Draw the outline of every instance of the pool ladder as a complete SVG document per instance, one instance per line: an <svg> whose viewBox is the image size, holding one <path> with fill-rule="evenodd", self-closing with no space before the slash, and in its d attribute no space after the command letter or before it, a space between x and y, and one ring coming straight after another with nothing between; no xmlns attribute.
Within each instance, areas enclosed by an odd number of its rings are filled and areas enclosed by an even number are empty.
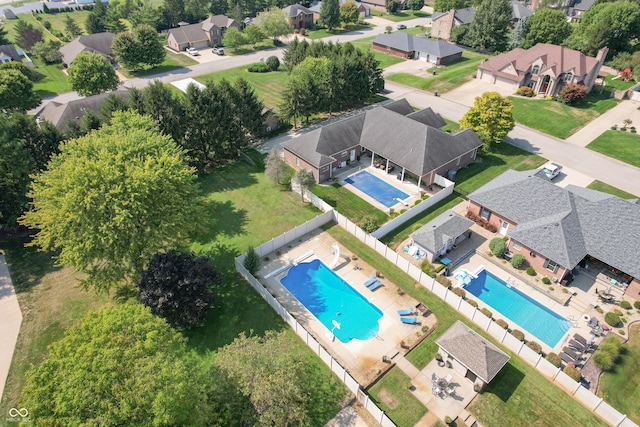
<svg viewBox="0 0 640 427"><path fill-rule="evenodd" d="M506 281L507 285L509 288L513 287L517 287L517 286L516 282L514 278L509 277Z"/></svg>

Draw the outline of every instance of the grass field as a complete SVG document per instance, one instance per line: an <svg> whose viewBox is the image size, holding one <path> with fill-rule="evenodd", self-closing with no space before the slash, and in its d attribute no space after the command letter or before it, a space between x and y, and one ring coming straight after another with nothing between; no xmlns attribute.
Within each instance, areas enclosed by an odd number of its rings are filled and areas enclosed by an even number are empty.
<svg viewBox="0 0 640 427"><path fill-rule="evenodd" d="M478 53L465 50L461 59L450 64L435 69L436 75L426 78L421 77L406 73L397 73L388 75L386 78L391 81L410 86L427 91L437 91L444 93L455 88L472 79L473 74L477 71L478 64L489 56Z"/></svg>
<svg viewBox="0 0 640 427"><path fill-rule="evenodd" d="M123 69L119 70L129 77L140 77L158 74L194 65L198 64L198 62L186 55L173 52L165 48L166 52L166 56L164 61L156 67L150 69L135 71L127 71Z"/></svg>
<svg viewBox="0 0 640 427"><path fill-rule="evenodd" d="M340 28L335 29L330 32L323 28L318 29L310 31L306 34L306 38L311 40L315 40L320 39L326 37L339 35L350 32L359 30L370 27L369 25L355 24L350 24L344 26Z"/></svg>
<svg viewBox="0 0 640 427"><path fill-rule="evenodd" d="M622 79L612 79L616 76L612 75L607 75L605 78L605 84L607 88L612 89L623 90L627 90L633 86L638 82L632 81L626 82Z"/></svg>
<svg viewBox="0 0 640 427"><path fill-rule="evenodd" d="M34 83L34 91L42 98L44 98L71 91L70 85L68 81L67 75L63 73L61 64L45 64L37 58L32 58L39 80Z"/></svg>
<svg viewBox="0 0 640 427"><path fill-rule="evenodd" d="M514 103L513 115L516 122L560 138L565 139L577 131L590 121L617 105L620 101L614 98L610 98L607 91L601 94L594 91L583 101L572 106L559 102L513 96L509 97Z"/></svg>
<svg viewBox="0 0 640 427"><path fill-rule="evenodd" d="M587 188L599 191L617 196L624 199L634 199L639 197L621 190L602 182L597 180L587 186Z"/></svg>
<svg viewBox="0 0 640 427"><path fill-rule="evenodd" d="M317 185L313 187L312 192L338 211L355 223L359 224L365 216L374 216L380 226L390 218L381 210L375 208L370 204L352 192L337 184L333 185Z"/></svg>
<svg viewBox="0 0 640 427"><path fill-rule="evenodd" d="M608 130L587 145L587 148L640 168L640 135L616 130Z"/></svg>
<svg viewBox="0 0 640 427"><path fill-rule="evenodd" d="M629 338L627 343L623 345L620 358L612 371L603 373L599 384L598 395L602 397L615 408L626 415L637 424L640 424L640 407L637 402L640 402L640 324L637 323L629 327Z"/></svg>
<svg viewBox="0 0 640 427"><path fill-rule="evenodd" d="M385 12L381 12L376 10L371 10L371 16L377 16L395 22L400 22L417 18L431 16L429 13L421 11L414 11L416 12L408 11L400 11L390 14Z"/></svg>
<svg viewBox="0 0 640 427"><path fill-rule="evenodd" d="M18 14L18 18L32 24L36 28L43 30L43 37L45 41L52 40L61 40L43 26L42 22L47 21L51 23L52 30L54 29L64 33L65 28L64 21L67 15L71 16L82 30L84 33L84 24L88 15L90 14L90 11L80 10L82 11L77 11L52 14L40 14L36 15L28 14ZM15 42L16 33L13 29L19 20L5 20L4 28L7 30L9 39ZM35 16L41 17L42 21L36 20Z"/></svg>
<svg viewBox="0 0 640 427"><path fill-rule="evenodd" d="M378 406L400 427L412 427L418 422L427 411L427 409L412 393L408 388L407 384L410 383L410 378L401 370L397 367L394 367L377 383L368 392ZM400 404L390 406L390 400L394 400Z"/></svg>

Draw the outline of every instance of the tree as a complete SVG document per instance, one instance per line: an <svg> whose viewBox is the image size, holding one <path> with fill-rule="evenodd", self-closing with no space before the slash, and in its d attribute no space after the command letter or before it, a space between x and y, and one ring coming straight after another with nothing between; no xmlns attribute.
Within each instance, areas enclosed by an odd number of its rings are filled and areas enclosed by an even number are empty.
<svg viewBox="0 0 640 427"><path fill-rule="evenodd" d="M515 126L515 122L512 114L513 104L511 100L504 98L497 92L486 92L481 96L476 98L473 106L465 114L460 121L461 128L471 128L484 143L485 149L489 149L492 144L500 143Z"/></svg>
<svg viewBox="0 0 640 427"><path fill-rule="evenodd" d="M289 44L285 50L283 56L283 62L288 71L291 72L295 66L302 62L306 57L306 51L310 44L304 39L301 43L296 36Z"/></svg>
<svg viewBox="0 0 640 427"><path fill-rule="evenodd" d="M527 19L527 24L528 30L524 41L521 47L527 49L539 43L546 43L560 45L564 43L571 34L572 30L571 25L567 22L566 17L561 10L545 9L541 9Z"/></svg>
<svg viewBox="0 0 640 427"><path fill-rule="evenodd" d="M59 52L60 43L53 40L49 40L48 42L39 42L35 44L32 48L32 53L38 57L41 60L47 64L58 63L62 61L62 55L60 51Z"/></svg>
<svg viewBox="0 0 640 427"><path fill-rule="evenodd" d="M29 67L25 64L14 61L4 63L0 64L0 71L5 70L10 70L8 69L14 70L19 72L29 79L30 81L34 82L38 80L36 73Z"/></svg>
<svg viewBox="0 0 640 427"><path fill-rule="evenodd" d="M259 425L285 426L290 425L306 425L307 413L304 405L310 391L303 386L307 383L304 363L299 352L294 351L292 341L285 334L267 330L264 337L251 336L247 337L244 332L230 344L219 350L214 362L251 402L259 416Z"/></svg>
<svg viewBox="0 0 640 427"><path fill-rule="evenodd" d="M78 324L65 331L64 337L50 346L47 358L41 363L28 371L24 392L25 406L29 408L29 416L43 425L93 425L97 422L118 425L154 426L161 425L187 425L202 426L207 424L207 383L211 380L194 355L188 351L183 337L163 320L152 315L148 309L138 303L130 303L114 308L107 308L89 314Z"/></svg>
<svg viewBox="0 0 640 427"><path fill-rule="evenodd" d="M360 17L360 13L356 4L352 1L348 1L340 5L340 20L348 24L350 23L354 23L358 21Z"/></svg>
<svg viewBox="0 0 640 427"><path fill-rule="evenodd" d="M623 71L628 68L633 71L637 71L638 67L640 67L640 51L637 51L632 54L628 52L622 52L617 55L611 62L611 66L618 70Z"/></svg>
<svg viewBox="0 0 640 427"><path fill-rule="evenodd" d="M232 102L233 111L233 115L243 132L254 137L263 134L265 129L265 124L263 115L264 105L259 99L255 91L246 79L242 78L238 78L229 90L229 96Z"/></svg>
<svg viewBox="0 0 640 427"><path fill-rule="evenodd" d="M246 40L244 36L239 30L234 27L231 27L226 30L223 40L223 44L226 46L229 46L235 49L242 45L246 44Z"/></svg>
<svg viewBox="0 0 640 427"><path fill-rule="evenodd" d="M321 4L320 15L320 23L326 27L328 31L332 31L332 30L340 25L340 9L339 0L323 0Z"/></svg>
<svg viewBox="0 0 640 427"><path fill-rule="evenodd" d="M99 94L106 91L116 90L120 82L113 68L104 57L98 54L90 52L80 52L76 57L68 69L69 82L72 89L82 96L90 96Z"/></svg>
<svg viewBox="0 0 640 427"><path fill-rule="evenodd" d="M424 6L425 3L424 0L408 0L408 5L409 7L413 12L421 10Z"/></svg>
<svg viewBox="0 0 640 427"><path fill-rule="evenodd" d="M166 55L166 51L161 42L155 29L148 25L143 24L134 28L132 32L122 33L115 38L112 45L112 49L116 58L120 64L131 70L137 70L147 68L151 68L162 63Z"/></svg>
<svg viewBox="0 0 640 427"><path fill-rule="evenodd" d="M82 34L82 30L81 29L74 19L72 18L70 14L67 14L64 20L65 29L65 33L72 39L81 35Z"/></svg>
<svg viewBox="0 0 640 427"><path fill-rule="evenodd" d="M220 273L213 268L208 257L199 257L192 253L181 253L171 250L166 253L159 253L154 256L142 276L138 285L140 302L151 309L152 313L165 319L172 325L178 327L183 327L195 325L202 321L212 306L214 297L211 288L221 283Z"/></svg>
<svg viewBox="0 0 640 427"><path fill-rule="evenodd" d="M40 99L33 90L33 82L20 71L13 69L4 69L0 74L0 108L4 111L25 111L37 107L40 103Z"/></svg>
<svg viewBox="0 0 640 427"><path fill-rule="evenodd" d="M472 0L435 0L434 5L434 12L448 12L452 9L460 9L472 6L473 2Z"/></svg>
<svg viewBox="0 0 640 427"><path fill-rule="evenodd" d="M130 111L114 113L110 124L81 138L67 142L61 148L61 153L51 159L48 170L35 177L31 193L34 208L21 218L22 224L38 230L32 244L44 250L58 250L57 262L85 274L82 285L104 291L125 281L131 285L138 283L139 277L153 255L165 249L180 247L197 227L202 206L193 170L187 167L183 151L176 146L169 136L161 135L151 119Z"/></svg>
<svg viewBox="0 0 640 427"><path fill-rule="evenodd" d="M293 33L293 27L291 24L287 13L276 7L273 7L267 11L258 14L258 26L265 35L273 39L275 43L278 38L282 36L288 35Z"/></svg>
<svg viewBox="0 0 640 427"><path fill-rule="evenodd" d="M560 99L566 104L571 104L582 101L587 95L586 88L585 86L580 84L574 83L569 83L563 86L559 94Z"/></svg>
<svg viewBox="0 0 640 427"><path fill-rule="evenodd" d="M511 3L507 0L484 0L476 9L473 20L469 25L469 29L464 39L464 44L475 48L501 51L506 49L508 38L508 31L513 12Z"/></svg>
<svg viewBox="0 0 640 427"><path fill-rule="evenodd" d="M90 14L87 17L85 23L85 29L89 34L93 34L107 31L106 30L106 26L107 12L106 6L100 1L102 0L97 0L94 5L94 7Z"/></svg>
<svg viewBox="0 0 640 427"><path fill-rule="evenodd" d="M510 49L516 48L523 44L529 30L528 17L524 17L518 21L515 25L511 35L511 39L509 45Z"/></svg>
<svg viewBox="0 0 640 427"><path fill-rule="evenodd" d="M120 19L120 16L115 8L108 8L103 22L106 29L106 31L117 34L125 31L127 28Z"/></svg>
<svg viewBox="0 0 640 427"><path fill-rule="evenodd" d="M244 35L246 39L247 43L251 44L254 48L258 43L262 42L265 36L261 30L258 26L254 24L249 24L244 30Z"/></svg>
<svg viewBox="0 0 640 427"><path fill-rule="evenodd" d="M301 193L301 199L303 203L304 201L305 191L310 190L315 184L315 179L313 173L303 168L296 171L295 177L297 182L300 187Z"/></svg>
<svg viewBox="0 0 640 427"><path fill-rule="evenodd" d="M253 247L254 246L249 246L247 250L243 265L249 272L250 274L254 275L258 270L260 266L260 258Z"/></svg>
<svg viewBox="0 0 640 427"><path fill-rule="evenodd" d="M37 125L33 117L21 112L13 112L9 118L9 125L8 134L11 139L16 140L20 140L29 153L29 158L33 161L34 167L33 172L39 172L45 169L52 155L59 153L59 146L63 138L60 132L49 121L41 120Z"/></svg>
<svg viewBox="0 0 640 427"><path fill-rule="evenodd" d="M399 6L399 4L397 0L385 0L385 8L388 14L389 13L395 13L397 10Z"/></svg>
<svg viewBox="0 0 640 427"><path fill-rule="evenodd" d="M42 30L38 28L34 28L33 25L21 19L20 19L16 25L14 29L17 35L15 40L18 45L27 51L31 51L32 47L37 43L43 41L43 34Z"/></svg>
<svg viewBox="0 0 640 427"><path fill-rule="evenodd" d="M269 154L266 160L265 167L265 176L269 179L275 182L279 185L282 185L290 175L290 168L282 158L276 148L273 148Z"/></svg>
<svg viewBox="0 0 640 427"><path fill-rule="evenodd" d="M5 30L3 26L0 26L0 45L10 44L10 42L7 36L8 34L6 30Z"/></svg>
<svg viewBox="0 0 640 427"><path fill-rule="evenodd" d="M158 80L155 80L139 93L140 97L140 104L132 102L130 107L135 109L141 114L150 116L156 123L161 133L172 136L173 140L179 144L183 139L185 131L185 112L182 102L171 89ZM135 92L130 92L130 96L135 97Z"/></svg>
<svg viewBox="0 0 640 427"><path fill-rule="evenodd" d="M176 27L178 23L184 20L185 16L185 7L184 0L164 0L163 6L161 8L163 19L164 28L169 28Z"/></svg>
<svg viewBox="0 0 640 427"><path fill-rule="evenodd" d="M160 11L154 7L152 2L149 0L144 0L141 4L137 10L133 11L129 17L129 21L133 27L137 27L139 25L148 25L154 28L157 28L160 17Z"/></svg>
<svg viewBox="0 0 640 427"><path fill-rule="evenodd" d="M269 68L270 71L276 71L279 69L280 65L280 61L277 56L273 55L267 58L265 62Z"/></svg>

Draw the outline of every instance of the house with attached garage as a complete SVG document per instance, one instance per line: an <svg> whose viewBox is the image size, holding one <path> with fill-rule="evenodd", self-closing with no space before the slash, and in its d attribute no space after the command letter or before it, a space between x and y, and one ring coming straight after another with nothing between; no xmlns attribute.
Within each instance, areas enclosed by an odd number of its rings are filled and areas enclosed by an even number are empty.
<svg viewBox="0 0 640 427"><path fill-rule="evenodd" d="M301 29L303 28L308 29L313 28L314 22L314 12L310 9L306 7L299 4L293 4L282 9L289 17L290 22L294 29Z"/></svg>
<svg viewBox="0 0 640 427"><path fill-rule="evenodd" d="M179 27L168 30L167 44L169 48L179 52L191 48L199 49L208 47L221 46L225 33L227 29L233 27L240 30L241 26L235 20L224 15L216 15L210 17L203 21L195 24L182 23Z"/></svg>
<svg viewBox="0 0 640 427"><path fill-rule="evenodd" d="M457 60L462 57L463 49L455 45L444 40L438 40L414 36L404 32L396 32L389 34L379 34L372 42L372 46L373 50L408 59L419 59L437 65L443 65Z"/></svg>
<svg viewBox="0 0 640 427"><path fill-rule="evenodd" d="M341 5L348 2L354 2L359 12L359 18L362 19L370 17L371 9L369 5L352 0L339 0L339 4ZM322 1L318 1L313 3L309 9L313 12L315 21L321 17L321 11Z"/></svg>
<svg viewBox="0 0 640 427"><path fill-rule="evenodd" d="M360 161L361 156L366 156L365 166L376 166L388 172L393 170L399 180L411 179L419 185L431 185L435 180L437 175L446 175L448 171L456 170L468 164L476 159L477 152L482 146L482 142L471 129L462 130L451 134L441 130L446 124L442 117L429 108L415 112L406 100L402 99L393 103L376 107L343 120L323 126L283 143L285 161L295 169L303 168L313 173L317 183L322 183L340 174L342 168L353 162Z"/></svg>
<svg viewBox="0 0 640 427"><path fill-rule="evenodd" d="M478 222L486 221L494 225L500 235L508 237L507 248L509 254L522 254L529 266L533 267L537 273L563 284L571 280L572 270L579 266L591 265L609 278L607 283L625 289L628 296L640 300L640 264L637 259L640 252L640 204L637 199L627 200L608 194L571 185L562 188L555 185L539 171L517 171L509 170L468 195L467 217Z"/></svg>
<svg viewBox="0 0 640 427"><path fill-rule="evenodd" d="M111 47L116 36L115 34L108 32L99 33L79 36L59 49L63 58L63 66L68 67L75 60L76 56L82 52L90 52L98 54L104 57L109 62L113 64L114 62L113 52Z"/></svg>

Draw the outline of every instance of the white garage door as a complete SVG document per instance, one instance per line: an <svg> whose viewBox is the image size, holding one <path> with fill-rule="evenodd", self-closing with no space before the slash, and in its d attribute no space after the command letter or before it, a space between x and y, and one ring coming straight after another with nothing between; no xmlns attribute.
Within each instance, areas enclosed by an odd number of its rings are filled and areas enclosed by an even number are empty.
<svg viewBox="0 0 640 427"><path fill-rule="evenodd" d="M419 59L426 62L428 58L428 54L424 52L419 52Z"/></svg>
<svg viewBox="0 0 640 427"><path fill-rule="evenodd" d="M512 81L504 78L498 77L497 77L494 83L498 86L507 88L516 90L516 84Z"/></svg>

